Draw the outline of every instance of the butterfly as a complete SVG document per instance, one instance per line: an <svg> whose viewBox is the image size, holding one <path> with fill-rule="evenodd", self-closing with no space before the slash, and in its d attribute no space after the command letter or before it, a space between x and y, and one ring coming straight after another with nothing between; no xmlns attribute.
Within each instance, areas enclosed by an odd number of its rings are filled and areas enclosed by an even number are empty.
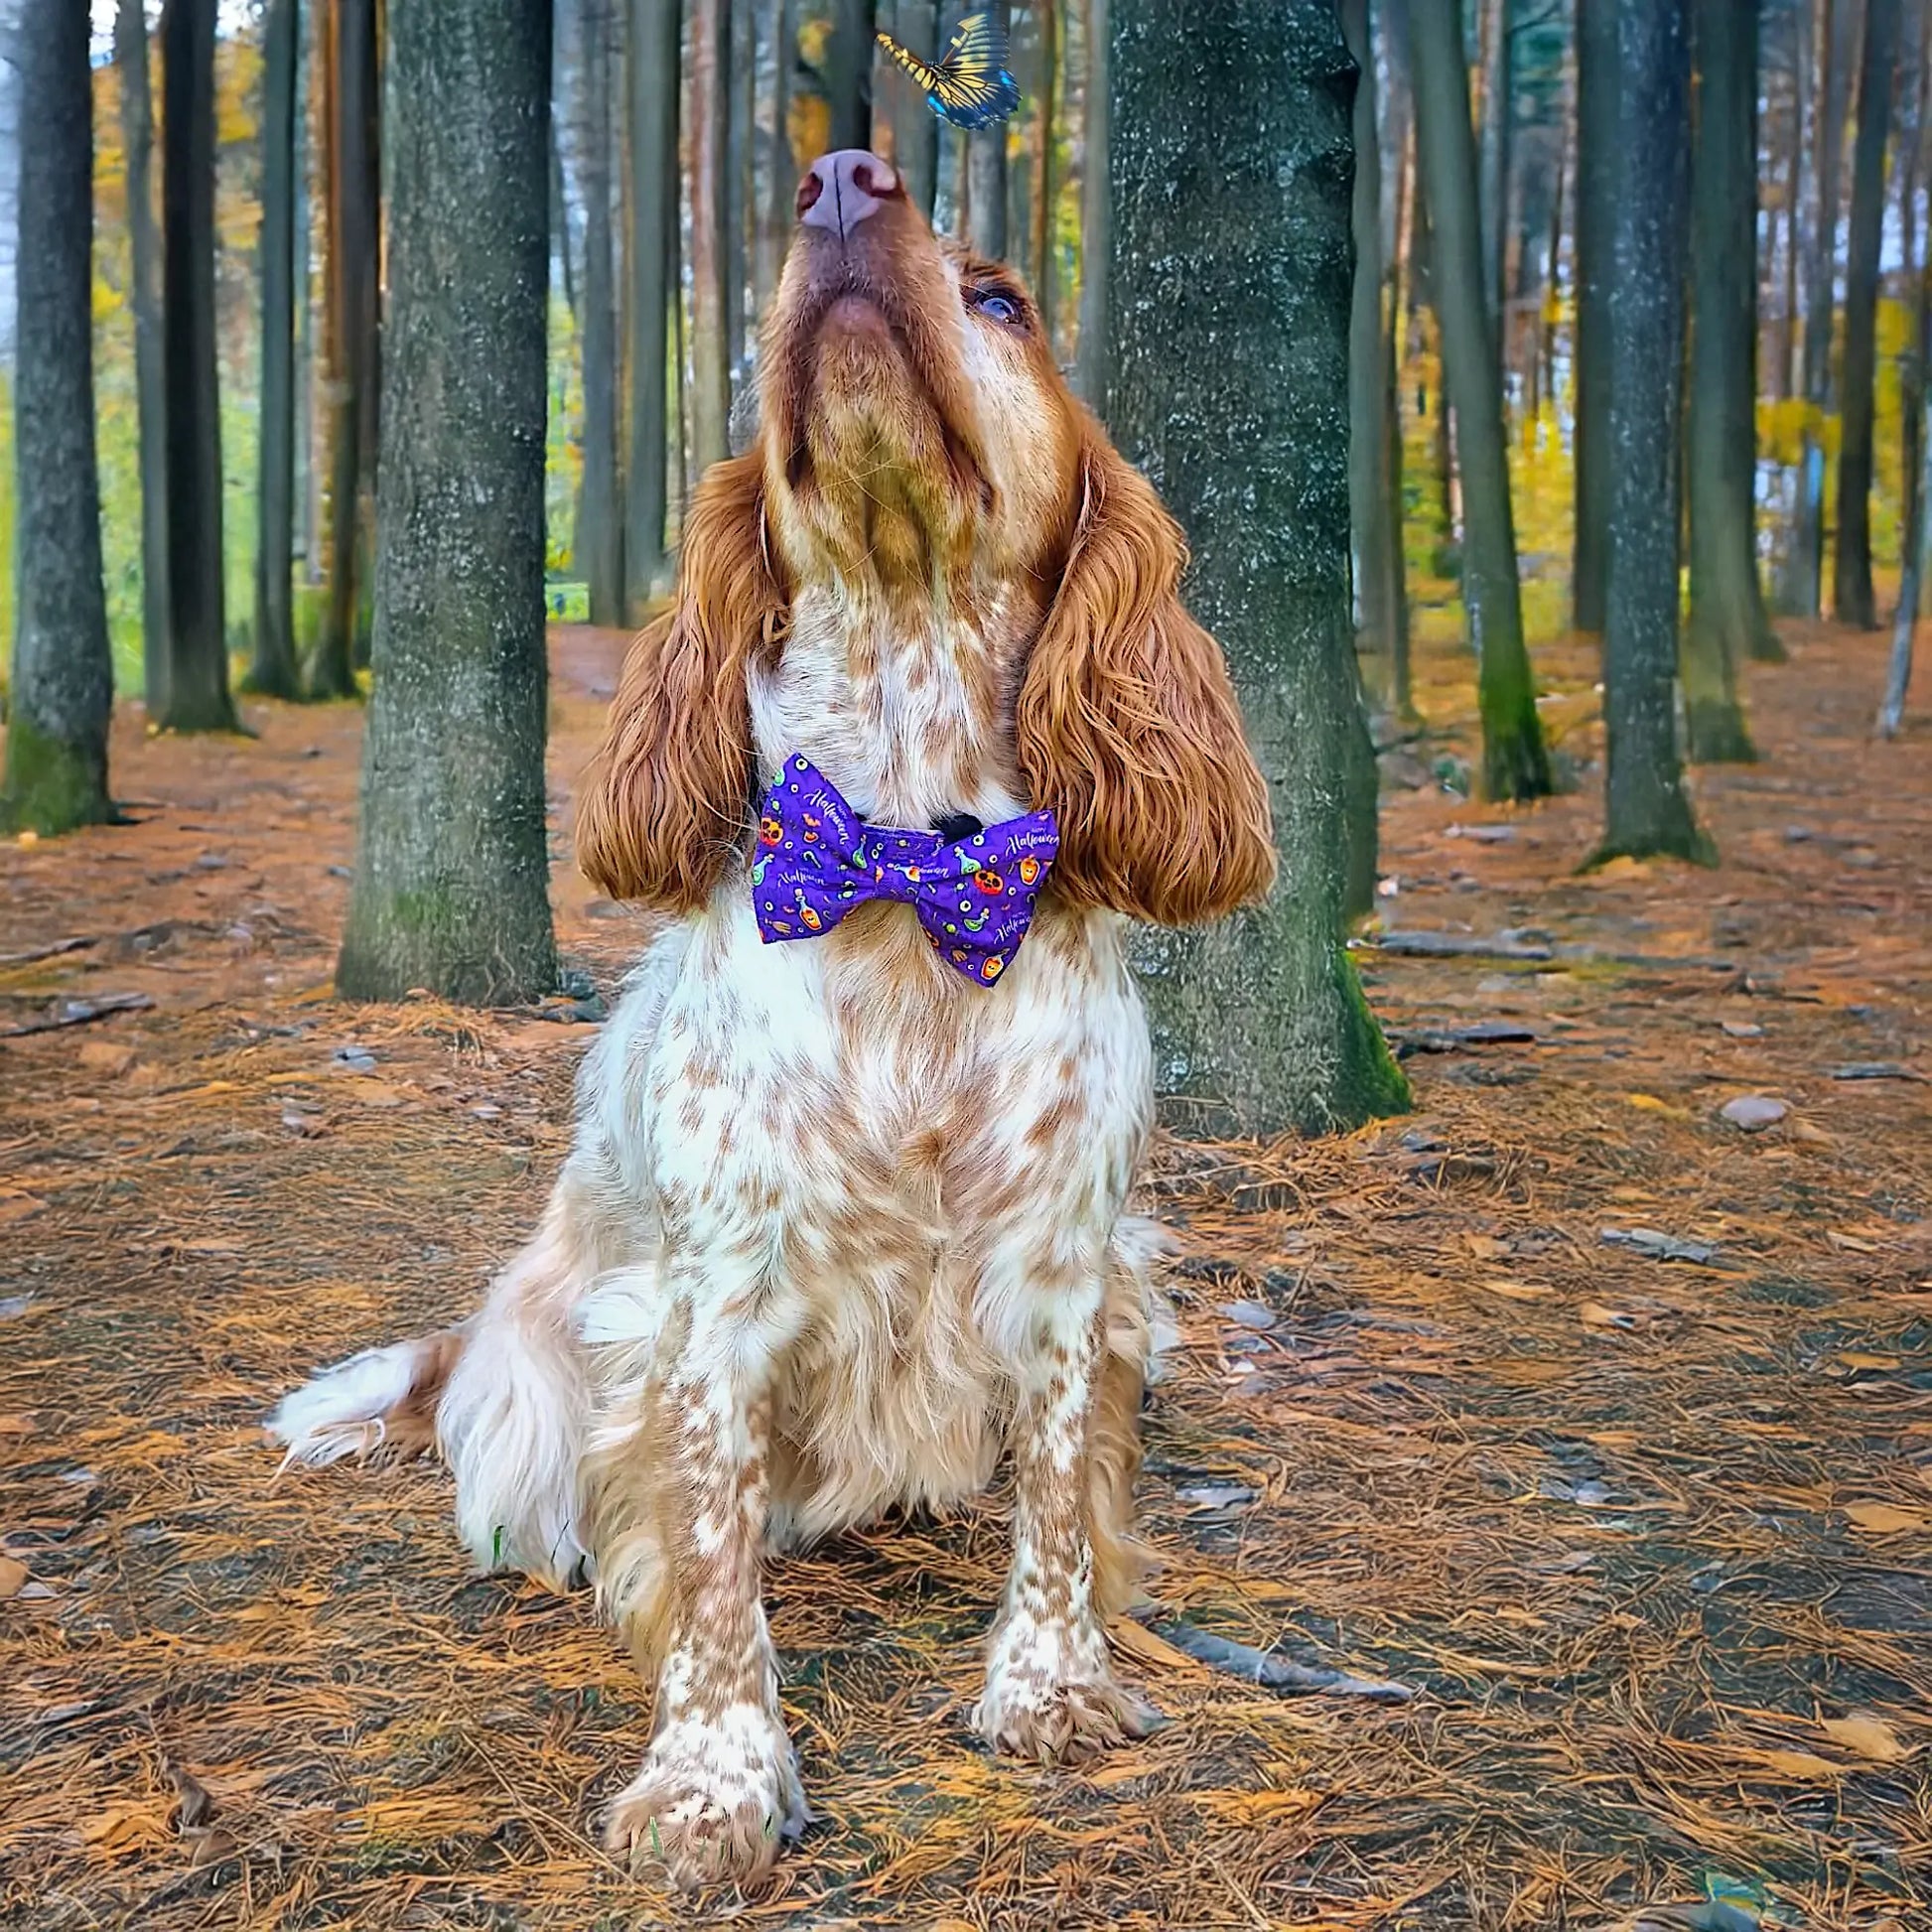
<svg viewBox="0 0 1932 1932"><path fill-rule="evenodd" d="M1021 96L1016 82L1004 66L1007 55L1004 35L987 12L965 14L938 66L924 63L885 32L877 35L878 44L925 90L928 103L941 118L962 129L975 130L1005 120L1018 108Z"/></svg>

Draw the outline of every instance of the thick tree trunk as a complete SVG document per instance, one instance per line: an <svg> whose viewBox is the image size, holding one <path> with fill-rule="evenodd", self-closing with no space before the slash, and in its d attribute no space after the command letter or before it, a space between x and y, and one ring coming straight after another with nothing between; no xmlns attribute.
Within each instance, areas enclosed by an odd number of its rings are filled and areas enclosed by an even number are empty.
<svg viewBox="0 0 1932 1932"><path fill-rule="evenodd" d="M1768 624L1757 575L1755 533L1756 166L1757 20L1755 10L1727 0L1693 0L1693 27L1698 77L1693 172L1692 269L1694 320L1688 431L1690 613L1681 655L1690 759L1695 762L1750 760L1754 754L1738 692L1737 665L1746 655L1765 655Z"/></svg>
<svg viewBox="0 0 1932 1932"><path fill-rule="evenodd" d="M1603 666L1607 749L1606 829L1600 855L1709 857L1683 781L1677 735L1680 402L1685 321L1684 288L1689 207L1690 67L1689 0L1620 0L1616 193L1609 313L1612 502Z"/></svg>
<svg viewBox="0 0 1932 1932"><path fill-rule="evenodd" d="M909 198L930 222L935 201L941 123L916 87L901 74L892 96L895 160ZM942 11L936 0L899 0L895 10L895 37L915 56L933 62L944 50Z"/></svg>
<svg viewBox="0 0 1932 1932"><path fill-rule="evenodd" d="M1513 8L1510 0L1483 0L1483 69L1478 170L1483 288L1500 366L1506 352L1506 270L1509 173L1511 162L1513 66Z"/></svg>
<svg viewBox="0 0 1932 1932"><path fill-rule="evenodd" d="M1926 504L1932 489L1932 470L1918 476L1901 541L1903 554L1900 593L1894 615L1885 692L1875 725L1879 737L1894 738L1901 729L1913 665L1914 634L1921 605L1926 543ZM1932 271L1921 267L1917 308L1919 340L1924 342L1932 325ZM1921 421L1919 447L1927 462L1932 464L1932 421ZM1922 387L1919 403L1922 412L1926 410L1927 399Z"/></svg>
<svg viewBox="0 0 1932 1932"><path fill-rule="evenodd" d="M1915 292L1922 287L1921 234L1917 216L1917 201L1923 168L1928 112L1926 96L1928 59L1932 57L1932 7L1919 6L1918 39L1906 69L1907 97L1900 110L1898 152L1893 171L1897 185L1902 266L1908 284ZM1912 332L1898 358L1901 502L1900 508L1901 572L1909 563L1910 533L1918 527L1927 348L1923 313L1914 299Z"/></svg>
<svg viewBox="0 0 1932 1932"><path fill-rule="evenodd" d="M126 161L126 192L131 254L130 301L134 319L142 529L144 704L151 720L165 712L171 602L168 585L166 388L162 299L162 254L153 209L152 165L154 138L145 0L118 0L113 51L120 77L122 135Z"/></svg>
<svg viewBox="0 0 1932 1932"><path fill-rule="evenodd" d="M1599 634L1604 627L1610 490L1608 297L1616 183L1616 0L1581 0L1577 10L1578 73L1576 199L1577 314L1575 360L1575 517L1573 567L1573 621L1579 630Z"/></svg>
<svg viewBox="0 0 1932 1932"><path fill-rule="evenodd" d="M15 417L17 617L10 679L11 703L0 791L0 828L51 834L113 819L106 778L112 679L103 580L94 415L92 341L92 99L87 9L77 0L32 6L11 35L23 101L17 202Z"/></svg>
<svg viewBox="0 0 1932 1932"><path fill-rule="evenodd" d="M671 272L679 199L678 132L678 79L681 60L679 0L631 0L626 53L630 182L627 200L630 227L627 247L630 422L625 469L624 577L628 618L635 622L664 577L670 417L668 396Z"/></svg>
<svg viewBox="0 0 1932 1932"><path fill-rule="evenodd" d="M579 565L587 580L591 622L606 626L621 626L624 617L623 538L619 470L620 408L614 239L612 222L614 131L611 77L614 50L611 0L581 0L582 57L578 71L579 169L586 213L584 245L582 357L584 405L584 469L577 546Z"/></svg>
<svg viewBox="0 0 1932 1932"><path fill-rule="evenodd" d="M320 529L321 490L317 471L317 406L315 324L313 292L314 176L319 144L314 139L314 75L320 65L319 50L328 0L318 0L303 11L297 65L297 167L294 186L293 230L295 345L296 496L294 513L305 586L321 583Z"/></svg>
<svg viewBox="0 0 1932 1932"><path fill-rule="evenodd" d="M1491 799L1531 799L1552 789L1523 630L1499 367L1484 302L1476 197L1476 156L1461 56L1459 5L1446 0L1410 10L1412 69L1421 169L1431 207L1434 299L1442 331L1447 393L1453 411L1462 492L1462 592L1477 659L1483 740L1482 788Z"/></svg>
<svg viewBox="0 0 1932 1932"><path fill-rule="evenodd" d="M1897 62L1898 0L1866 0L1848 242L1835 580L1835 613L1839 621L1868 629L1877 627L1871 574L1869 504L1873 463L1875 329L1884 206L1884 163Z"/></svg>
<svg viewBox="0 0 1932 1932"><path fill-rule="evenodd" d="M1076 385L1083 398L1096 405L1106 392L1108 355L1107 275L1111 206L1107 153L1109 141L1110 87L1107 53L1111 33L1110 16L1111 0L1086 0L1086 60L1081 197L1081 273L1076 351Z"/></svg>
<svg viewBox="0 0 1932 1932"><path fill-rule="evenodd" d="M353 696L370 550L368 514L377 437L379 207L378 88L375 0L334 0L326 55L326 118L329 130L328 300L330 311L330 596L309 677L311 693L325 697Z"/></svg>
<svg viewBox="0 0 1932 1932"><path fill-rule="evenodd" d="M730 383L728 312L729 280L726 258L731 244L727 173L730 102L730 0L697 0L693 11L689 78L692 166L691 190L692 350L691 427L693 454L700 473L729 454Z"/></svg>
<svg viewBox="0 0 1932 1932"><path fill-rule="evenodd" d="M1816 196L1804 258L1805 309L1802 356L1802 395L1813 411L1823 413L1830 407L1835 288L1844 135L1856 48L1857 7L1821 0L1819 23L1818 134L1813 165ZM1821 612L1825 545L1825 454L1818 436L1808 424L1803 446L1796 512L1778 602L1788 615L1816 618Z"/></svg>
<svg viewBox="0 0 1932 1932"><path fill-rule="evenodd" d="M1058 10L1054 0L1035 0L1037 37L1037 83L1031 159L1029 275L1032 280L1043 338L1050 347L1055 334L1055 266L1054 207L1058 190L1055 151L1059 66Z"/></svg>
<svg viewBox="0 0 1932 1932"><path fill-rule="evenodd" d="M1106 416L1127 456L1143 465L1195 542L1190 602L1226 650L1257 756L1270 779L1283 872L1269 904L1207 931L1151 934L1142 953L1161 1082L1176 1119L1205 1131L1328 1130L1406 1106L1407 1086L1387 1051L1342 946L1349 734L1363 730L1354 684L1349 621L1346 408L1350 260L1347 58L1329 0L1229 0L1206 35L1189 0L1114 0L1109 64L1114 82L1109 167L1115 191L1109 297L1114 332Z"/></svg>
<svg viewBox="0 0 1932 1932"><path fill-rule="evenodd" d="M1007 173L1008 128L1005 123L971 133L967 138L968 241L974 250L990 259L1004 259L1008 249L1007 214L1008 192ZM986 8L1003 34L1010 30L1011 7L1008 0L993 0Z"/></svg>
<svg viewBox="0 0 1932 1932"><path fill-rule="evenodd" d="M1391 402L1389 323L1386 318L1381 172L1369 0L1341 0L1341 27L1359 70L1352 118L1356 161L1352 220L1355 248L1349 358L1350 438L1349 483L1359 639L1376 666L1376 696L1382 708L1394 710L1398 632L1405 624L1405 591L1400 532L1393 515L1399 497L1388 473L1395 442L1388 416Z"/></svg>
<svg viewBox="0 0 1932 1932"><path fill-rule="evenodd" d="M875 44L875 0L830 0L831 26L823 71L830 118L827 150L870 148L872 135L872 79Z"/></svg>
<svg viewBox="0 0 1932 1932"><path fill-rule="evenodd" d="M734 410L745 380L747 338L746 297L752 274L753 246L751 218L757 198L752 166L756 133L756 9L752 0L732 0L730 31L730 106L725 145L725 240L727 358Z"/></svg>
<svg viewBox="0 0 1932 1932"><path fill-rule="evenodd" d="M295 186L302 154L297 113L301 29L299 0L270 0L264 35L262 223L259 237L262 328L258 497L253 657L243 688L289 700L300 695L293 626L295 437L294 341L295 253Z"/></svg>
<svg viewBox="0 0 1932 1932"><path fill-rule="evenodd" d="M759 227L756 270L756 314L761 324L776 289L792 229L798 171L789 131L791 70L797 60L796 0L773 0L774 84L773 119L766 198ZM915 106L938 126L920 99Z"/></svg>
<svg viewBox="0 0 1932 1932"><path fill-rule="evenodd" d="M214 305L214 49L216 0L167 0L161 26L164 69L164 138L165 335L170 621L166 707L159 719L162 728L187 731L235 729L236 720L229 688L224 616L221 468Z"/></svg>
<svg viewBox="0 0 1932 1932"><path fill-rule="evenodd" d="M398 999L420 986L456 1002L492 1005L531 1001L556 983L545 831L544 499L551 0L387 0L395 117L389 257L390 317L376 566L374 684L365 745L357 867L336 985L347 999Z"/></svg>

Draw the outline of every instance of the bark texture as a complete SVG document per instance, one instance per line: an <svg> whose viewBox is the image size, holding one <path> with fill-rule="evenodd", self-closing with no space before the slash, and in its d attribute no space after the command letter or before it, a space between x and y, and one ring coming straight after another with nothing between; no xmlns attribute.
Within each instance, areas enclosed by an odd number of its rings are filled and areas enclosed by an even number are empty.
<svg viewBox="0 0 1932 1932"><path fill-rule="evenodd" d="M992 259L1004 259L1008 248L1007 212L1008 208L1008 127L1005 123L967 135L967 171L968 240L975 251ZM1008 0L994 0L986 9L1004 34L1010 30L1012 10Z"/></svg>
<svg viewBox="0 0 1932 1932"><path fill-rule="evenodd" d="M1607 757L1605 856L1666 854L1701 859L1710 854L1685 789L1677 733L1681 371L1684 342L1684 274L1689 212L1690 0L1619 0L1618 170L1609 309L1612 500L1604 663Z"/></svg>
<svg viewBox="0 0 1932 1932"><path fill-rule="evenodd" d="M730 280L726 259L732 245L727 168L730 105L730 0L696 0L692 20L689 83L692 126L691 225L692 384L690 416L693 458L700 473L729 454L731 379L727 318Z"/></svg>
<svg viewBox="0 0 1932 1932"><path fill-rule="evenodd" d="M1524 637L1498 355L1484 300L1476 188L1476 157L1461 51L1460 8L1453 0L1411 7L1409 22L1419 160L1432 217L1432 288L1442 334L1447 395L1454 414L1455 445L1462 484L1462 593L1477 663L1483 742L1482 788L1488 798L1525 800L1548 794L1551 781Z"/></svg>
<svg viewBox="0 0 1932 1932"><path fill-rule="evenodd" d="M556 964L547 890L544 760L546 705L543 587L551 11L549 0L388 0L395 108L389 265L391 309L377 530L373 689L364 752L357 867L336 985L349 999L397 999L419 986L463 1004L527 1002L555 986Z"/></svg>
<svg viewBox="0 0 1932 1932"><path fill-rule="evenodd" d="M1269 904L1206 931L1150 933L1142 961L1156 1039L1157 1073L1173 1119L1189 1129L1259 1133L1343 1127L1407 1105L1407 1085L1389 1055L1342 946L1350 734L1361 730L1350 638L1346 434L1350 159L1348 57L1325 0L1229 0L1205 34L1189 0L1116 0L1111 12L1113 228L1108 266L1113 341L1106 417L1125 453L1146 470L1195 543L1190 605L1225 647L1258 758L1270 780L1283 873Z"/></svg>
<svg viewBox="0 0 1932 1932"><path fill-rule="evenodd" d="M898 75L892 94L895 160L908 197L929 221L932 216L936 190L941 123L915 85L903 73ZM918 58L933 62L944 50L942 11L936 0L899 0L895 10L895 37Z"/></svg>
<svg viewBox="0 0 1932 1932"><path fill-rule="evenodd" d="M170 618L166 702L158 721L164 728L187 731L235 729L236 720L229 688L224 613L221 469L214 286L214 47L216 0L168 0L162 18L164 120L165 345Z"/></svg>
<svg viewBox="0 0 1932 1932"><path fill-rule="evenodd" d="M317 696L353 696L368 577L371 534L367 512L373 487L378 418L380 197L378 78L375 0L333 0L325 64L326 119L329 143L328 242L330 370L330 596L309 682Z"/></svg>
<svg viewBox="0 0 1932 1932"><path fill-rule="evenodd" d="M1500 360L1504 344L1508 206L1512 146L1514 10L1511 0L1482 0L1482 94L1478 169L1482 265L1485 303Z"/></svg>
<svg viewBox="0 0 1932 1932"><path fill-rule="evenodd" d="M1059 69L1059 20L1056 0L1035 0L1037 80L1034 108L1033 148L1031 157L1029 268L1043 337L1050 346L1055 337L1055 283L1054 208L1058 190L1055 146Z"/></svg>
<svg viewBox="0 0 1932 1932"><path fill-rule="evenodd" d="M875 45L875 0L829 0L830 30L823 72L830 117L827 151L869 148L872 144L872 80Z"/></svg>
<svg viewBox="0 0 1932 1932"><path fill-rule="evenodd" d="M1871 577L1869 501L1872 479L1877 296L1884 207L1884 164L1896 70L1899 18L1899 0L1866 0L1848 238L1847 281L1842 358L1842 401L1834 609L1839 621L1868 629L1877 627Z"/></svg>
<svg viewBox="0 0 1932 1932"><path fill-rule="evenodd" d="M680 0L629 0L626 69L629 136L628 335L629 430L626 461L623 559L627 616L634 622L665 575L669 433L669 322L671 275L679 198L678 150L680 40Z"/></svg>
<svg viewBox="0 0 1932 1932"><path fill-rule="evenodd" d="M289 700L300 694L293 625L295 443L294 335L295 267L295 184L302 157L297 111L301 29L299 0L270 0L264 31L262 217L260 236L260 279L262 326L258 501L253 651L246 689Z"/></svg>
<svg viewBox="0 0 1932 1932"><path fill-rule="evenodd" d="M151 719L165 711L171 601L168 586L166 388L162 301L162 250L154 212L152 174L154 136L145 0L118 0L114 50L119 74L131 264L130 303L134 317L139 459L142 509L143 636L144 703Z"/></svg>
<svg viewBox="0 0 1932 1932"><path fill-rule="evenodd" d="M103 578L94 426L91 290L92 195L92 99L87 9L75 0L30 8L12 36L23 104L17 209L15 421L17 617L10 676L11 703L0 791L0 827L50 834L113 818L106 771L112 683Z"/></svg>
<svg viewBox="0 0 1932 1932"><path fill-rule="evenodd" d="M1757 19L1754 9L1725 0L1693 0L1693 36L1698 81L1693 161L1692 269L1694 320L1688 429L1690 611L1682 651L1688 754L1693 762L1750 760L1754 755L1737 684L1740 660L1767 654L1772 642L1757 574L1755 524Z"/></svg>
<svg viewBox="0 0 1932 1932"><path fill-rule="evenodd" d="M1076 385L1083 398L1096 406L1104 396L1107 378L1108 335L1106 263L1110 249L1111 192L1107 157L1110 117L1108 52L1111 0L1086 0L1084 159L1081 189L1081 274L1076 351Z"/></svg>
<svg viewBox="0 0 1932 1932"><path fill-rule="evenodd" d="M613 207L615 138L611 76L615 46L611 0L582 0L580 20L583 42L577 87L578 163L586 208L584 240L582 349L584 404L583 483L576 545L578 566L586 578L592 623L620 627L624 621L623 532L620 493L619 441L621 426Z"/></svg>
<svg viewBox="0 0 1932 1932"><path fill-rule="evenodd" d="M1599 634L1604 628L1610 487L1609 440L1609 321L1607 313L1615 208L1616 161L1616 0L1579 0L1577 11L1578 65L1576 230L1578 266L1577 311L1573 617L1577 629Z"/></svg>

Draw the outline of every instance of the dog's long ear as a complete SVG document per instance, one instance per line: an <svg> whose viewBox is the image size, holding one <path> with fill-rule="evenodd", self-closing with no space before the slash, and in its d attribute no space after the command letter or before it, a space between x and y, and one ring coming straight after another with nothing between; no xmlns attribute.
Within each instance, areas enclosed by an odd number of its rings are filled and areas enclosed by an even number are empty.
<svg viewBox="0 0 1932 1932"><path fill-rule="evenodd" d="M1081 499L1059 590L1035 646L1019 694L1016 719L1020 759L1035 805L1053 808L1061 841L1052 876L1058 890L1080 903L1105 905L1160 924L1188 924L1223 915L1266 895L1276 870L1268 794L1244 736L1239 711L1219 646L1182 609L1177 590L1186 555L1179 530L1149 483L1086 422L1078 477Z"/></svg>
<svg viewBox="0 0 1932 1932"><path fill-rule="evenodd" d="M586 771L577 818L576 843L579 867L606 894L678 913L705 905L723 870L740 850L748 826L753 764L747 674L754 655L782 638L787 604L768 557L764 532L760 458L756 451L715 465L701 483L686 520L675 607L638 635L629 652L600 750Z"/></svg>

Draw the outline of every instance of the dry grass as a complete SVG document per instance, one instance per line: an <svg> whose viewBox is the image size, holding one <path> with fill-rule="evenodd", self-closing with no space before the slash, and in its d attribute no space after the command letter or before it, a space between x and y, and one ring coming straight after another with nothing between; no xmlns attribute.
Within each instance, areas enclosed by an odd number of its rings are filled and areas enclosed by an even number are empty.
<svg viewBox="0 0 1932 1932"><path fill-rule="evenodd" d="M1596 824L1594 793L1516 814L1399 791L1385 817L1389 925L1550 935L1548 963L1362 957L1384 1020L1409 1036L1509 1018L1535 1040L1416 1054L1417 1115L1321 1146L1164 1148L1156 1198L1182 1238L1183 1348L1151 1405L1143 1508L1163 1557L1157 1615L1416 1689L1407 1705L1273 1694L1201 1668L1152 1632L1123 1628L1125 1658L1173 1722L1089 1777L992 1763L968 1734L979 1640L1004 1568L999 1510L870 1532L773 1566L769 1597L816 1825L774 1885L729 1915L768 1926L1517 1928L1595 1925L1731 1880L1745 1917L1845 1931L1932 1926L1932 1303L1925 1086L1831 1075L1857 1062L1927 1070L1929 745L1866 746L1879 643L1818 631L1752 686L1764 764L1700 782L1724 868L1574 874ZM156 1008L0 1048L0 1922L38 1927L647 1927L690 1915L604 1859L592 1820L643 1745L647 1700L585 1602L464 1573L433 1465L276 1478L255 1425L275 1393L319 1360L461 1311L525 1229L561 1151L581 1027L415 1005L355 1012L325 996L349 855L355 714L265 709L255 744L121 743L117 770L144 823L0 856L7 952L85 935L94 946L0 971L0 1025L52 997L146 991ZM633 934L558 871L564 942L608 980ZM559 702L558 789L581 757L608 666L574 639ZM1549 653L1571 752L1592 751L1588 661ZM1659 1263L1599 1237L1638 1225L1717 1246L1717 1268ZM1746 1136L1717 1116L1741 1091L1782 1096L1786 1122ZM1425 665L1425 707L1454 725L1463 667L1446 654Z"/></svg>

